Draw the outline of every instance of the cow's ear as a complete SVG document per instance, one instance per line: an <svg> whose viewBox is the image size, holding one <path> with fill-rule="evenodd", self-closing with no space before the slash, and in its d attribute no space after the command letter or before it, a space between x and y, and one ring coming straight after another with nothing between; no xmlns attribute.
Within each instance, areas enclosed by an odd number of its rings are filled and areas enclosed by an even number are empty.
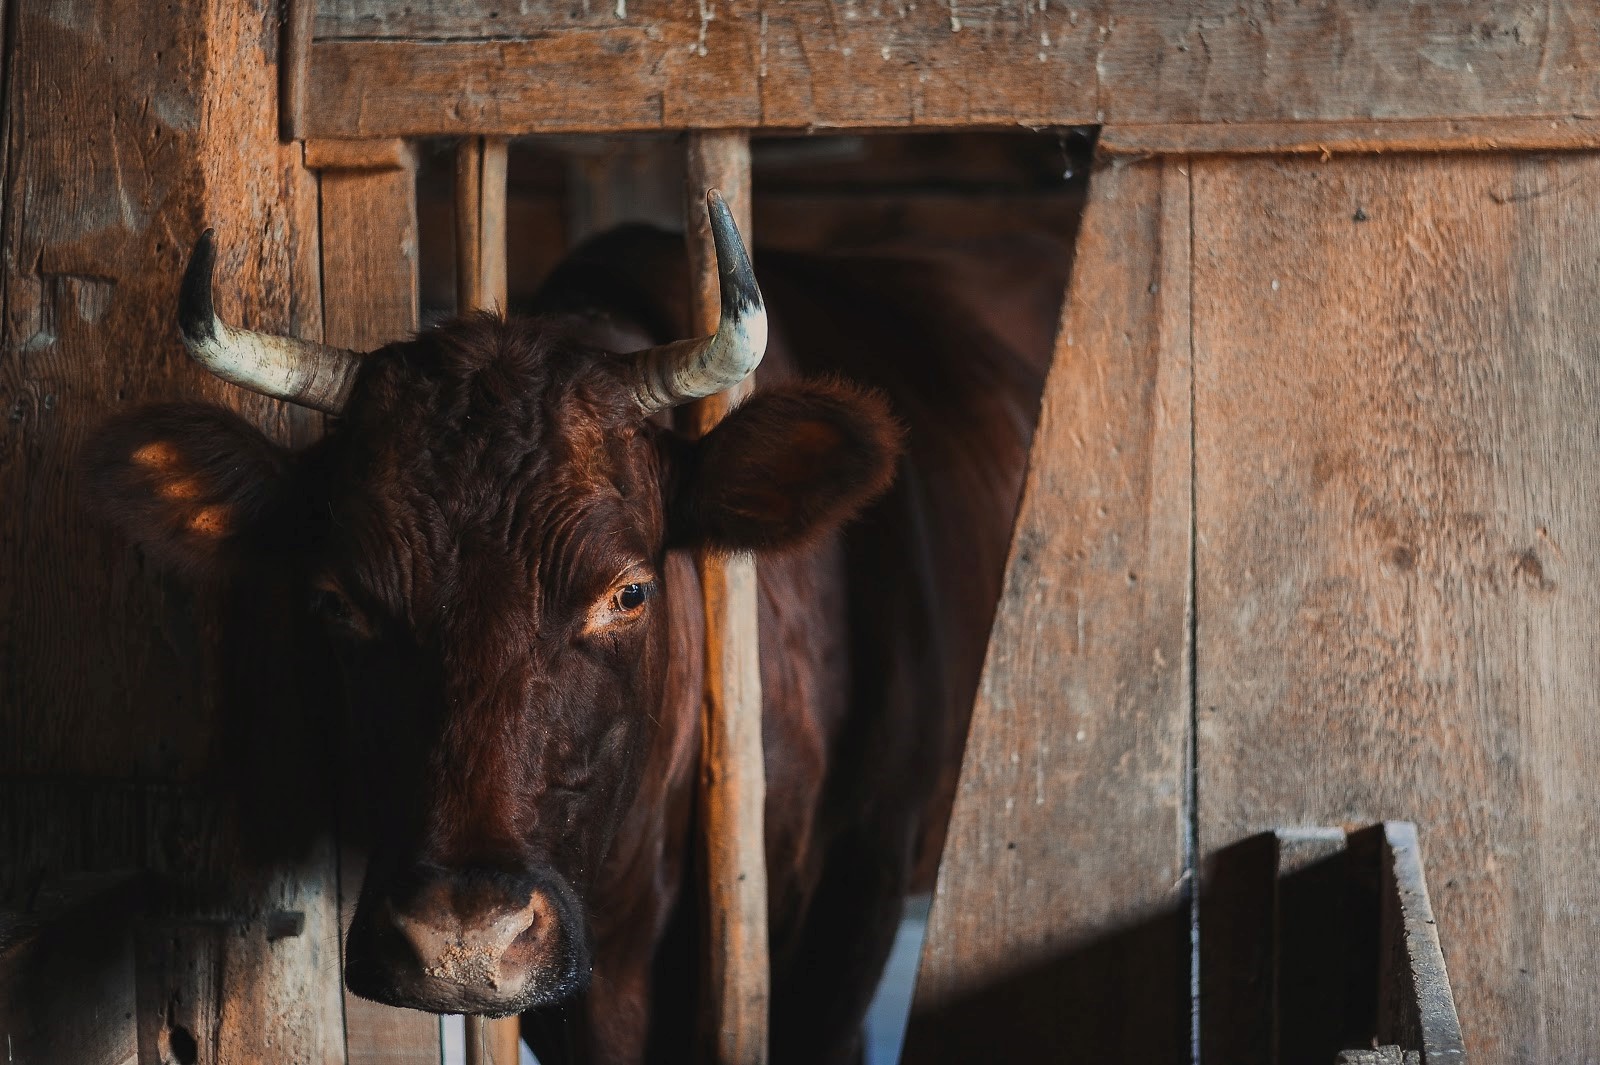
<svg viewBox="0 0 1600 1065"><path fill-rule="evenodd" d="M701 440L683 450L670 504L669 533L672 542L723 551L780 550L808 542L851 519L891 484L901 447L901 430L881 396L840 382L809 381L760 392L734 411Z"/></svg>
<svg viewBox="0 0 1600 1065"><path fill-rule="evenodd" d="M163 565L198 575L212 575L236 562L241 541L283 494L288 480L288 454L239 417L221 408L199 404L167 404L140 409L111 419L96 432L84 454L91 507Z"/></svg>

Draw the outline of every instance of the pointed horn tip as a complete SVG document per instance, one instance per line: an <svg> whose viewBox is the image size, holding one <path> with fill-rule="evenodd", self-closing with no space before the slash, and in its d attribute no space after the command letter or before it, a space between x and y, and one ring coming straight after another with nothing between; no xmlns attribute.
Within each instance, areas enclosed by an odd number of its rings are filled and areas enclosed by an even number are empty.
<svg viewBox="0 0 1600 1065"><path fill-rule="evenodd" d="M215 336L215 319L212 295L212 282L216 258L215 230L208 228L201 233L192 250L180 287L178 312L180 328L186 338L197 341L207 340Z"/></svg>

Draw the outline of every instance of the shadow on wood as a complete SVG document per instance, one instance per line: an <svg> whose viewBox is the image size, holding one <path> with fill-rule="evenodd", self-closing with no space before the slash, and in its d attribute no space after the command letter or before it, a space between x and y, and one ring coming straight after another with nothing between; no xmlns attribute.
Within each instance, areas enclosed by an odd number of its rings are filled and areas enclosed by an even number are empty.
<svg viewBox="0 0 1600 1065"><path fill-rule="evenodd" d="M1021 966L1007 976L936 1003L918 1003L902 1060L909 1063L996 1061L1036 1061L1070 1065L1077 1062L1181 1063L1189 1061L1188 912L1174 908L1156 913L1140 923L1112 931L1058 955Z"/></svg>

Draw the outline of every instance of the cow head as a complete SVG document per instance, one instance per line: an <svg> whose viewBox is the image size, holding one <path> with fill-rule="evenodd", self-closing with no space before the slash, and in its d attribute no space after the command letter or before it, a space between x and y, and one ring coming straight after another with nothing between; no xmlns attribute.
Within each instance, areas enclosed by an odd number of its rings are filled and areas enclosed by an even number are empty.
<svg viewBox="0 0 1600 1065"><path fill-rule="evenodd" d="M781 551L843 522L887 485L898 449L897 429L880 399L834 382L760 392L699 441L678 437L649 417L653 412L724 389L751 373L765 346L766 313L727 208L712 200L722 291L722 322L715 336L619 356L584 345L561 321L467 317L365 355L230 328L212 311L210 234L198 244L181 290L180 323L189 352L220 376L244 387L340 415L319 444L292 454L223 409L189 403L146 409L113 420L93 441L89 466L97 504L155 559L225 579L267 568L307 605L299 620L336 659L344 690L350 765L374 823L371 862L347 945L347 979L355 992L395 1004L437 1011L506 1014L563 998L583 986L590 965L585 898L639 782L661 701L668 637L662 569L670 547ZM262 631L294 620L261 616Z"/></svg>

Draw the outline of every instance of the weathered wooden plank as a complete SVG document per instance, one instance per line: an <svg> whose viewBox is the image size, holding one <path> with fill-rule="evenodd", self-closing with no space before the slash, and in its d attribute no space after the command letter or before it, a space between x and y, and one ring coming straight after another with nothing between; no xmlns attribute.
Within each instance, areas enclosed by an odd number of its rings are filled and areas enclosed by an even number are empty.
<svg viewBox="0 0 1600 1065"><path fill-rule="evenodd" d="M454 209L458 313L482 309L505 311L506 301L506 241L507 143L503 138L472 137L461 140L456 149L455 196Z"/></svg>
<svg viewBox="0 0 1600 1065"><path fill-rule="evenodd" d="M305 167L316 170L362 170L415 169L416 162L414 146L402 139L363 140L308 140L303 142Z"/></svg>
<svg viewBox="0 0 1600 1065"><path fill-rule="evenodd" d="M1600 422L1600 331L1593 294L1600 286L1600 155L1549 155L1401 156L1336 160L1204 159L1193 162L1200 837L1205 852L1276 826L1413 819L1425 833L1440 938L1458 976L1456 992L1469 1052L1477 1061L1586 1062L1600 1041L1600 984L1591 977L1600 942L1600 848L1591 817L1600 804L1600 728L1592 709L1600 681Z"/></svg>
<svg viewBox="0 0 1600 1065"><path fill-rule="evenodd" d="M1266 0L1153 4L1145 0L1114 0L1088 8L1014 0L969 7L958 4L838 5L825 0L772 4L751 0L699 7L663 0L610 4L534 3L444 3L393 5L363 0L324 6L313 51L308 127L315 136L363 136L680 128L781 128L1348 121L1448 118L1561 117L1600 111L1600 14L1580 0L1502 5L1490 13L1468 0L1419 5L1397 0L1351 5L1329 0L1287 6Z"/></svg>
<svg viewBox="0 0 1600 1065"><path fill-rule="evenodd" d="M1438 927L1431 906L1416 826L1408 822L1390 822L1383 825L1382 872L1382 915L1386 963L1380 970L1379 991L1380 1003L1378 1039L1417 1048L1422 1065L1463 1065L1466 1059L1459 1021L1443 957Z"/></svg>
<svg viewBox="0 0 1600 1065"><path fill-rule="evenodd" d="M287 141L301 139L304 135L307 94L313 27L317 11L317 0L283 0L283 16L279 68L279 127L282 138Z"/></svg>
<svg viewBox="0 0 1600 1065"><path fill-rule="evenodd" d="M925 944L905 1061L1187 1060L1189 985L1185 786L1189 719L1190 427L1187 176L1178 164L1155 161L1104 166L1091 178L1076 260L976 707Z"/></svg>
<svg viewBox="0 0 1600 1065"><path fill-rule="evenodd" d="M1412 151L1574 150L1600 148L1600 121L1586 115L1530 118L1512 117L1369 121L1293 121L1187 124L1118 125L1101 130L1097 146L1111 155L1274 154L1312 154L1320 156Z"/></svg>
<svg viewBox="0 0 1600 1065"><path fill-rule="evenodd" d="M362 155L310 141L306 146L307 165L320 165L320 213L325 342L359 350L371 350L416 331L418 323L418 271L415 154L404 142L376 142ZM343 992L345 1042L349 1065L437 1065L440 1060L439 1020L417 1012L384 1006ZM348 846L340 852L340 944L353 916L365 868L364 856Z"/></svg>
<svg viewBox="0 0 1600 1065"><path fill-rule="evenodd" d="M767 1060L770 991L764 822L766 786L762 739L762 697L757 620L757 578L754 558L701 556L699 563L706 624L706 689L702 712L699 804L700 832L705 850L707 979L712 1059L720 1065L759 1065ZM719 279L704 193L713 187L722 193L748 246L750 240L751 181L749 141L743 133L693 134L688 143L685 195L692 324L701 336L716 331L720 316ZM689 423L698 435L707 432L755 387L751 378L688 408Z"/></svg>
<svg viewBox="0 0 1600 1065"><path fill-rule="evenodd" d="M418 256L414 157L407 149L398 168L322 170L320 177L323 296L326 343L369 351L415 331L418 325Z"/></svg>
<svg viewBox="0 0 1600 1065"><path fill-rule="evenodd" d="M171 920L186 927L198 918L192 899L205 887L209 914L229 927L228 965L252 978L221 984L214 1043L221 1060L291 1060L330 1065L343 1061L334 966L320 952L330 939L332 857L316 848L307 865L269 874L241 860L246 841L232 828L192 834L178 811L155 804L120 806L163 818L99 823L91 815L119 809L72 797L119 779L190 788L204 821L226 822L216 675L216 598L164 576L86 514L78 461L87 434L108 414L150 399L212 398L233 407L280 440L309 440L321 418L237 390L193 367L176 342L172 319L179 273L191 242L206 223L217 227L222 246L220 311L254 327L315 337L321 334L313 178L300 167L300 149L279 144L277 123L277 4L256 0L217 0L197 7L87 0L70 11L18 4L9 9L0 349L0 618L0 768L16 791L35 790L17 779L69 781L68 800L13 828L1 870L21 853L37 868L100 867L107 854L164 855L172 884ZM174 957L174 964L140 984L157 1002L198 991L199 956ZM277 911L300 911L306 934L268 938Z"/></svg>

